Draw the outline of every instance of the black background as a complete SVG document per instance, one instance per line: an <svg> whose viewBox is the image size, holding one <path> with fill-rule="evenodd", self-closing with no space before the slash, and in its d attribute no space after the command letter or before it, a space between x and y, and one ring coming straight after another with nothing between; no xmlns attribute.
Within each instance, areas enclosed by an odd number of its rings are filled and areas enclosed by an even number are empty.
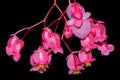
<svg viewBox="0 0 120 80"><path fill-rule="evenodd" d="M120 64L120 39L119 22L118 13L119 9L116 1L108 1L108 2L104 0L76 0L82 5L83 5L86 10L92 13L91 17L95 18L95 19L104 21L107 31L107 35L109 36L108 40L108 44L109 42L115 46L115 50L108 56L101 56L99 51L97 50L93 50L93 57L97 58L96 62L93 62L91 67L86 68L82 73L82 74L74 76L75 75L68 75L68 69L66 65L66 57L69 53L69 52L62 42L61 43L65 51L65 55L59 54L53 55L51 63L52 63L49 68L44 74L40 74L36 72L29 72L31 66L29 62L29 56L34 52L32 51L36 50L39 45L41 41L41 33L43 26L43 24L40 25L31 30L27 37L24 39L25 43L25 45L21 52L22 56L22 57L18 63L14 62L12 58L7 56L5 50L6 45L10 34L14 33L18 30L25 27L30 26L42 20L49 9L52 5L53 4L53 0L42 0L36 1L38 0L23 1L19 0L13 1L5 0L1 2L0 1L1 6L0 13L1 13L0 18L0 46L0 80L10 79L11 80L25 80L23 79L30 80L102 80L112 78L115 80L119 80ZM79 49L80 44L77 43L79 43L79 39L78 39L74 36L66 43L73 49L71 50L75 50ZM53 20L56 18L60 15L57 10L58 9L54 8L47 20L47 25ZM68 4L67 0L57 0L57 4L60 6L63 11L65 10ZM57 30L58 33L61 33L64 25L63 20L59 23L59 27ZM20 39L25 32L23 32L18 35ZM54 29L54 27L51 28Z"/></svg>

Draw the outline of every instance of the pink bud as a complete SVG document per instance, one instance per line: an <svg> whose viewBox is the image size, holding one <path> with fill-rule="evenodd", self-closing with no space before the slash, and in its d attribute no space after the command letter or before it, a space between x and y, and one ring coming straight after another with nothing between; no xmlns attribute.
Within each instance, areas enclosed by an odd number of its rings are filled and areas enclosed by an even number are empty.
<svg viewBox="0 0 120 80"><path fill-rule="evenodd" d="M6 52L8 56L13 55L13 58L15 62L18 62L21 57L21 56L20 52L23 46L24 46L24 42L22 40L18 39L18 37L17 36L13 34L12 36L8 41L6 48Z"/></svg>
<svg viewBox="0 0 120 80"><path fill-rule="evenodd" d="M65 38L69 39L72 35L73 35L72 30L70 25L65 25L65 33L64 31Z"/></svg>
<svg viewBox="0 0 120 80"><path fill-rule="evenodd" d="M43 30L44 30L42 33L42 37L43 41L47 42L45 41L49 40L50 35L51 37L52 31L52 30L48 28L44 28Z"/></svg>

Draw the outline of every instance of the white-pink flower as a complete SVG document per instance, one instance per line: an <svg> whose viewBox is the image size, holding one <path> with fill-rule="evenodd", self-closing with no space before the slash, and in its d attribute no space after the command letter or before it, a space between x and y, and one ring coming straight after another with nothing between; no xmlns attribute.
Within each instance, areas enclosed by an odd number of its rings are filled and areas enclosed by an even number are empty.
<svg viewBox="0 0 120 80"><path fill-rule="evenodd" d="M33 67L29 70L32 71L39 71L37 72L42 73L47 70L45 69L48 68L49 63L50 65L51 59L51 54L47 51L44 50L42 46L41 46L37 49L39 50L34 51L34 52L30 57L30 62L32 66Z"/></svg>
<svg viewBox="0 0 120 80"><path fill-rule="evenodd" d="M8 40L6 48L6 52L8 56L12 56L11 55L13 56L13 60L16 62L18 62L20 60L21 56L20 52L23 46L24 46L24 42L18 38L15 34L11 35L11 38Z"/></svg>
<svg viewBox="0 0 120 80"><path fill-rule="evenodd" d="M102 55L106 56L110 54L110 52L114 51L114 46L111 44L109 44L105 41L103 42L99 45L98 46L98 50L100 50Z"/></svg>
<svg viewBox="0 0 120 80"><path fill-rule="evenodd" d="M67 65L70 70L67 72L70 74L76 74L74 75L79 74L81 73L80 70L84 70L84 64L81 64L80 60L79 59L75 54L71 53L71 54L67 56L66 61L67 59Z"/></svg>

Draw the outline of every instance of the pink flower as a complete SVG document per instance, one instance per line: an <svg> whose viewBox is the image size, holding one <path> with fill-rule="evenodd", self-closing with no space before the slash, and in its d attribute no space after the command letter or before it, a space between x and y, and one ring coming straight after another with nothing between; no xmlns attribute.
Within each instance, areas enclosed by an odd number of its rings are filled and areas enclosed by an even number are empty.
<svg viewBox="0 0 120 80"><path fill-rule="evenodd" d="M13 59L16 63L17 62L20 60L21 56L20 52L23 46L24 46L24 42L17 37L17 36L13 34L12 36L11 34L11 38L8 40L6 48L6 52L8 56L9 56L13 55Z"/></svg>
<svg viewBox="0 0 120 80"><path fill-rule="evenodd" d="M96 29L95 42L99 42L97 41L101 42L105 40L106 40L107 36L106 33L106 29L102 21L97 21L96 25L95 23Z"/></svg>
<svg viewBox="0 0 120 80"><path fill-rule="evenodd" d="M43 44L44 49L46 50L50 49L55 53L59 52L62 53L64 52L61 46L60 45L60 35L56 33L54 33L50 30L52 29L46 28L45 28L42 34Z"/></svg>
<svg viewBox="0 0 120 80"><path fill-rule="evenodd" d="M82 73L79 71L84 69L83 65L84 66L85 65L81 64L81 61L80 63L79 59L75 54L71 53L71 54L67 56L66 61L67 59L67 65L69 69L70 69L68 73L71 74L76 74L74 75L78 74Z"/></svg>
<svg viewBox="0 0 120 80"><path fill-rule="evenodd" d="M86 64L86 67L91 66L91 62L95 61L95 58L92 58L92 54L89 50L89 52L87 52L83 50L81 50L78 55L79 59L81 62Z"/></svg>
<svg viewBox="0 0 120 80"><path fill-rule="evenodd" d="M84 8L78 3L74 2L74 3L69 4L66 10L67 15L70 19L73 18L81 19L82 17L82 12L84 12Z"/></svg>
<svg viewBox="0 0 120 80"><path fill-rule="evenodd" d="M64 34L66 39L68 39L73 35L72 31L71 26L66 24L65 27L65 29Z"/></svg>
<svg viewBox="0 0 120 80"><path fill-rule="evenodd" d="M45 51L41 46L37 49L39 50L34 51L34 52L30 57L30 62L33 67L29 70L32 71L39 71L37 72L42 73L47 70L45 69L48 68L49 63L50 65L51 59L51 54L50 56L49 52Z"/></svg>
<svg viewBox="0 0 120 80"><path fill-rule="evenodd" d="M98 47L94 44L94 38L92 34L89 34L86 38L81 40L81 44L85 51L91 51L89 50L93 49Z"/></svg>
<svg viewBox="0 0 120 80"><path fill-rule="evenodd" d="M59 53L64 53L64 52L61 46L60 41L60 35L56 33L53 33L50 37L48 43L49 47L51 48L54 53L61 52Z"/></svg>
<svg viewBox="0 0 120 80"><path fill-rule="evenodd" d="M102 44L98 45L98 50L100 50L102 55L106 56L109 55L110 52L114 51L114 46L111 44L107 44L107 42L105 40Z"/></svg>

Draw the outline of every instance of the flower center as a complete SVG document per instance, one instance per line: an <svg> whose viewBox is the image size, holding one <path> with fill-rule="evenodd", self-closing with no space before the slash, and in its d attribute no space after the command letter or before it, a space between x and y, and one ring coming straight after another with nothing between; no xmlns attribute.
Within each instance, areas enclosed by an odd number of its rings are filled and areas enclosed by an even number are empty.
<svg viewBox="0 0 120 80"><path fill-rule="evenodd" d="M86 67L92 66L90 62L88 62L86 63L85 64Z"/></svg>
<svg viewBox="0 0 120 80"><path fill-rule="evenodd" d="M40 64L39 67L40 70L42 70L46 67L45 66L44 64Z"/></svg>
<svg viewBox="0 0 120 80"><path fill-rule="evenodd" d="M75 71L74 70L73 75L77 75L82 73L79 71Z"/></svg>

